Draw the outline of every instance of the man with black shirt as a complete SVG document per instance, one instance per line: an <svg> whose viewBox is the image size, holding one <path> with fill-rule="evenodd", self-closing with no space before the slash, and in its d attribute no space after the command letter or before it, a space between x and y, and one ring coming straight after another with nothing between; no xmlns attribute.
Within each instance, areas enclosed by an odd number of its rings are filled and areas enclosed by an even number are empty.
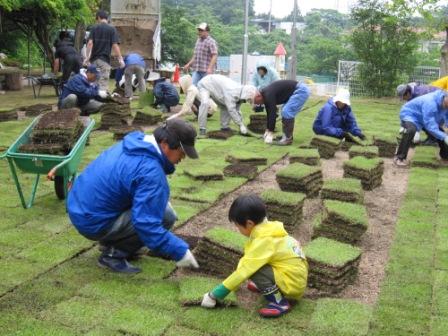
<svg viewBox="0 0 448 336"><path fill-rule="evenodd" d="M258 105L264 104L267 112L267 128L264 135L264 142L270 144L273 142L273 133L275 129L275 125L277 116L277 105L284 104L281 112L282 118L283 134L281 140L274 144L281 145L291 145L293 140L293 134L295 117L300 111L310 95L310 90L305 84L292 80L278 80L265 87L255 95L254 103Z"/></svg>
<svg viewBox="0 0 448 336"><path fill-rule="evenodd" d="M108 91L108 82L110 75L111 68L110 61L111 49L119 58L120 68L124 68L125 64L119 47L119 41L117 32L115 28L107 23L108 13L100 9L96 14L96 18L97 24L92 29L89 36L89 40L87 46L87 57L85 63L90 63L96 66L100 73L98 82L101 90Z"/></svg>
<svg viewBox="0 0 448 336"><path fill-rule="evenodd" d="M75 48L74 49L73 43L65 31L62 31L59 35L59 41L56 46L55 58L54 62L53 69L54 74L57 74L62 60L62 73L63 71L62 79L62 83L67 82L72 72L78 74L80 70L81 64L81 60L79 55Z"/></svg>

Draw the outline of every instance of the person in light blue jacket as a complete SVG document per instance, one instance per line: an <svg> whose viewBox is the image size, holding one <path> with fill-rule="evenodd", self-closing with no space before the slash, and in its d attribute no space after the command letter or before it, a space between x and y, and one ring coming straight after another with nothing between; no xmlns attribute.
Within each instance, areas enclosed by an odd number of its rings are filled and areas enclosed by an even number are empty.
<svg viewBox="0 0 448 336"><path fill-rule="evenodd" d="M252 85L256 87L258 91L259 91L273 82L279 80L280 78L276 70L270 66L267 62L259 61L257 64L256 69L257 71L253 74L252 81ZM254 112L264 112L264 106L262 105L254 105Z"/></svg>
<svg viewBox="0 0 448 336"><path fill-rule="evenodd" d="M415 98L404 105L400 112L401 125L403 128L403 134L394 159L395 165L399 167L406 167L408 164L406 160L409 148L414 138L415 133L423 128L436 138L440 149L440 156L442 160L448 160L448 137L441 127L447 119L448 115L448 93L444 91L440 90Z"/></svg>
<svg viewBox="0 0 448 336"><path fill-rule="evenodd" d="M169 231L175 222L171 218L168 222L167 217L173 217L173 211L168 203L170 192L166 175L174 173L174 165L180 162L186 155L193 159L199 157L194 147L196 132L192 125L180 119L173 119L155 130L153 135L146 135L141 132L133 132L126 136L124 140L106 150L87 167L74 182L67 199L67 210L71 221L81 235L91 240L100 242L105 248L98 260L99 266L105 267L117 272L128 273L136 273L141 270L128 263L127 258L134 256L141 247L145 246L153 251L176 261L178 266L191 266L197 268L198 264L189 249L188 244Z"/></svg>

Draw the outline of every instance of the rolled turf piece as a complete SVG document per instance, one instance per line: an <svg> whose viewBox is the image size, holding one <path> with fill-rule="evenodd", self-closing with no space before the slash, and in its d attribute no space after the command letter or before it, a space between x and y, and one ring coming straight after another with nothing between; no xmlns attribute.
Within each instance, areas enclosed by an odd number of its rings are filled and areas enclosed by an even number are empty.
<svg viewBox="0 0 448 336"><path fill-rule="evenodd" d="M293 163L282 169L277 172L276 178L281 190L285 191L305 193L308 197L316 196L319 192L323 183L322 171L320 167L310 166L299 163Z"/></svg>
<svg viewBox="0 0 448 336"><path fill-rule="evenodd" d="M303 207L306 196L305 194L294 192L287 192L274 189L269 189L262 192L260 196L266 204L267 214L270 220L282 222L286 231L291 235L297 227L302 223L303 217Z"/></svg>

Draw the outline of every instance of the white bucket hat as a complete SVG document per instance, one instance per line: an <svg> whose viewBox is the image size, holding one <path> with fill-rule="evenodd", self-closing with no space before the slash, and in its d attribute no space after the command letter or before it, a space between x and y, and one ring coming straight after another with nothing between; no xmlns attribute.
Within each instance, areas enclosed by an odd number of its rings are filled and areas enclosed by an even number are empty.
<svg viewBox="0 0 448 336"><path fill-rule="evenodd" d="M255 95L256 95L258 91L255 86L251 85L244 85L242 88L240 99L244 99L245 100L249 103L253 104Z"/></svg>
<svg viewBox="0 0 448 336"><path fill-rule="evenodd" d="M339 102L343 103L349 106L351 105L350 100L350 94L349 90L345 89L346 88L342 88L338 90L336 95L333 97L333 101L334 103Z"/></svg>

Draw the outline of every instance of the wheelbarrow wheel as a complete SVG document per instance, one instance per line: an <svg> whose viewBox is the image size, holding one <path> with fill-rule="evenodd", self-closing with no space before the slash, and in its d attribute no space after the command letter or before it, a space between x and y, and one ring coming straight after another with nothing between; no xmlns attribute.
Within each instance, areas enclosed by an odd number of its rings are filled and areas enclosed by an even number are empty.
<svg viewBox="0 0 448 336"><path fill-rule="evenodd" d="M57 194L58 199L63 200L65 199L65 194L64 181L64 177L62 176L55 176L54 181L54 185L56 196Z"/></svg>

